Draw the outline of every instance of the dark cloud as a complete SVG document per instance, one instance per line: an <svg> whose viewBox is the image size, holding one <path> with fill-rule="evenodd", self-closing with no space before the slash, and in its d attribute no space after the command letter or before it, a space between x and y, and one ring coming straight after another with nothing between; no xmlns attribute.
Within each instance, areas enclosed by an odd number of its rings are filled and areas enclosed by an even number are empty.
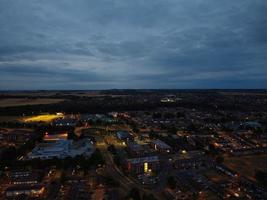
<svg viewBox="0 0 267 200"><path fill-rule="evenodd" d="M225 1L203 0L100 0L91 1L83 0L60 0L56 1L18 0L14 1L2 0L0 4L0 89L93 89L116 88L244 88L267 88L267 59L267 0L245 0Z"/></svg>

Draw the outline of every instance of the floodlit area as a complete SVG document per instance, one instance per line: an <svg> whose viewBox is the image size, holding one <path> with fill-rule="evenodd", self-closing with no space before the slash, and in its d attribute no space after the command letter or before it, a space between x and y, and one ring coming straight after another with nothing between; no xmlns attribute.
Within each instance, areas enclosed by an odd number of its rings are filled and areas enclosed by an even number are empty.
<svg viewBox="0 0 267 200"><path fill-rule="evenodd" d="M25 122L51 122L52 120L64 117L65 116L61 113L56 113L58 114L44 114L35 116L27 117L23 118L22 121Z"/></svg>

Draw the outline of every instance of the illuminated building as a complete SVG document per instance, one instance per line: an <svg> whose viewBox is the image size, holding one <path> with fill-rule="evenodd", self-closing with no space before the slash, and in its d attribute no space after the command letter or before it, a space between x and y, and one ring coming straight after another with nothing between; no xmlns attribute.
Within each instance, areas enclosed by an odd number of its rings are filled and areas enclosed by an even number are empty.
<svg viewBox="0 0 267 200"><path fill-rule="evenodd" d="M10 183L16 185L22 185L37 184L39 182L40 178L40 173L39 175L38 171L32 171L24 170L26 171L21 170L23 171L12 171L10 174Z"/></svg>
<svg viewBox="0 0 267 200"><path fill-rule="evenodd" d="M91 140L84 139L84 140L75 141L71 140L59 140L51 142L38 144L28 155L28 159L33 159L37 158L42 159L51 159L57 157L55 158L63 159L67 157L74 157L80 155L90 156L93 152L94 152L95 148Z"/></svg>
<svg viewBox="0 0 267 200"><path fill-rule="evenodd" d="M43 185L15 185L17 186L12 186L7 188L5 194L7 198L12 198L16 197L20 195L25 195L29 197L34 198L40 197L44 194L45 188Z"/></svg>
<svg viewBox="0 0 267 200"><path fill-rule="evenodd" d="M126 160L127 164L127 169L129 173L136 174L141 174L149 172L157 172L160 166L159 160L158 156L151 156L147 157L144 157L128 159Z"/></svg>
<svg viewBox="0 0 267 200"><path fill-rule="evenodd" d="M55 126L66 127L75 127L76 125L76 120L72 118L58 118L60 119L56 119L53 121L53 125Z"/></svg>

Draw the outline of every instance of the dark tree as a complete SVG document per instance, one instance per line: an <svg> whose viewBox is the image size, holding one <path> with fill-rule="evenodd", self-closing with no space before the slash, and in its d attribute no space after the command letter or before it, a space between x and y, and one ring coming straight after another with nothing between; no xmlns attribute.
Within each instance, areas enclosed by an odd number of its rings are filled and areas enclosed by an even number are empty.
<svg viewBox="0 0 267 200"><path fill-rule="evenodd" d="M140 192L139 192L138 188L132 188L129 192L126 199L141 200Z"/></svg>
<svg viewBox="0 0 267 200"><path fill-rule="evenodd" d="M144 194L143 196L143 200L156 200L156 198L151 194Z"/></svg>
<svg viewBox="0 0 267 200"><path fill-rule="evenodd" d="M117 150L113 144L111 146L110 144L107 148L107 150L113 154L116 154L117 152Z"/></svg>
<svg viewBox="0 0 267 200"><path fill-rule="evenodd" d="M224 157L222 155L218 155L216 158L216 162L220 164L224 162Z"/></svg>
<svg viewBox="0 0 267 200"><path fill-rule="evenodd" d="M256 170L255 173L255 177L257 181L261 184L266 186L267 184L267 173L261 170Z"/></svg>
<svg viewBox="0 0 267 200"><path fill-rule="evenodd" d="M170 189L175 189L176 187L177 182L175 178L171 176L169 178L168 176L167 183L168 187L172 188Z"/></svg>

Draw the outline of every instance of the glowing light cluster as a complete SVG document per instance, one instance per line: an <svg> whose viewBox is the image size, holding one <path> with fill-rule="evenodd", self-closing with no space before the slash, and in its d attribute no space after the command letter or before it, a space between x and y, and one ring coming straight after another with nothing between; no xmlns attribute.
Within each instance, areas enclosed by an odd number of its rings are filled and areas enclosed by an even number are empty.
<svg viewBox="0 0 267 200"><path fill-rule="evenodd" d="M63 117L65 115L61 114L60 115L58 114L44 114L42 115L33 116L29 117L26 117L21 120L24 122L50 122L55 119Z"/></svg>

